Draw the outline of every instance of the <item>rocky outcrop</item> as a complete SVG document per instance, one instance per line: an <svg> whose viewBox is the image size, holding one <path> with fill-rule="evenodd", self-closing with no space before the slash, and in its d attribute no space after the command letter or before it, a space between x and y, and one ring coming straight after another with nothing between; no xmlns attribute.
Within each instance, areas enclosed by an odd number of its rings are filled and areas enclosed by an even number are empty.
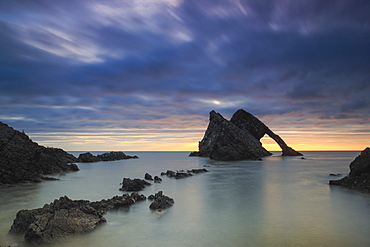
<svg viewBox="0 0 370 247"><path fill-rule="evenodd" d="M153 210L163 210L167 208L172 206L174 204L174 200L173 199L169 197L164 195L162 191L157 192L159 193L155 193L155 195L151 195L147 198L150 200L155 200L150 204L149 208Z"/></svg>
<svg viewBox="0 0 370 247"><path fill-rule="evenodd" d="M152 185L144 180L140 179L123 178L123 182L121 183L122 187L118 190L125 191L138 191L142 190L147 186L148 186Z"/></svg>
<svg viewBox="0 0 370 247"><path fill-rule="evenodd" d="M297 156L302 154L289 147L280 137L273 132L263 123L251 114L241 109L235 112L230 121L226 120L222 115L213 111L210 112L210 122L203 138L199 143L199 152L191 152L190 156L195 156L208 157L217 160L242 160L246 159L251 160L257 160L272 154L262 147L260 139L266 134L276 141L282 149L282 155L287 156Z"/></svg>
<svg viewBox="0 0 370 247"><path fill-rule="evenodd" d="M25 240L29 243L51 243L64 238L70 235L88 232L93 230L100 224L106 222L106 220L103 216L103 214L110 210L130 205L138 201L145 200L145 196L133 192L131 195L127 194L120 196L116 196L110 199L93 202L85 200L72 200L65 196L60 198L49 204L47 204L42 208L30 210L22 210L18 212L10 230L11 233L20 234L25 234Z"/></svg>
<svg viewBox="0 0 370 247"><path fill-rule="evenodd" d="M171 178L179 179L189 177L193 175L192 173L201 173L208 172L208 170L203 168L204 169L197 169L187 170L186 172L182 170L183 171L177 171L167 170L166 172L162 172L161 175L162 176L166 175L167 176Z"/></svg>
<svg viewBox="0 0 370 247"><path fill-rule="evenodd" d="M70 171L75 171L79 168L74 164L69 163L77 162L77 158L61 149L55 148L47 148L39 145L31 140L25 133L15 130L4 123L0 122L0 187L8 185L12 185L17 183L34 182L40 182L48 175L59 173L64 173Z"/></svg>
<svg viewBox="0 0 370 247"><path fill-rule="evenodd" d="M370 193L370 148L368 147L362 151L360 155L355 158L349 165L350 169L349 175L339 180L330 180L329 183L331 185L336 185L344 187L366 193Z"/></svg>
<svg viewBox="0 0 370 247"><path fill-rule="evenodd" d="M110 152L101 154L96 156L92 154L89 152L85 153L83 153L79 155L78 160L78 162L85 163L95 162L106 161L113 161L127 159L135 159L139 157L135 156L131 156L127 155L122 152Z"/></svg>
<svg viewBox="0 0 370 247"><path fill-rule="evenodd" d="M282 156L302 156L302 154L296 151L292 148L287 145L279 135L277 135L272 131L263 123L257 118L251 114L247 112L242 109L235 112L230 120L231 123L233 123L240 128L247 131L253 135L256 139L260 140L263 136L267 134L271 138L279 145L282 150Z"/></svg>

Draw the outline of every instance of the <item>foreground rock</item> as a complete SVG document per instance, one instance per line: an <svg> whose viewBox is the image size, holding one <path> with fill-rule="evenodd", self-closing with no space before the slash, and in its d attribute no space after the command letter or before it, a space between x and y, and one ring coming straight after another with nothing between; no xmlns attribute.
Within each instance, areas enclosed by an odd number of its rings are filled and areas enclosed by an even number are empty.
<svg viewBox="0 0 370 247"><path fill-rule="evenodd" d="M122 187L118 190L125 191L138 191L143 190L146 186L150 186L151 184L144 180L140 179L123 178L123 182L121 183Z"/></svg>
<svg viewBox="0 0 370 247"><path fill-rule="evenodd" d="M175 171L177 172L170 170L165 171L167 172L162 172L161 175L163 176L165 175L171 178L179 179L189 177L193 175L192 173L201 173L208 172L208 170L203 168L204 169L195 169L184 171Z"/></svg>
<svg viewBox="0 0 370 247"><path fill-rule="evenodd" d="M69 163L77 162L77 158L61 149L55 148L47 148L39 145L31 140L25 133L15 130L4 123L0 122L0 187L12 185L19 183L36 182L43 181L49 175L79 170L77 165Z"/></svg>
<svg viewBox="0 0 370 247"><path fill-rule="evenodd" d="M154 195L151 195L147 198L150 200L155 200L150 204L149 208L153 210L162 210L172 206L174 204L174 200L171 198L162 194L164 193L161 191L160 191Z"/></svg>
<svg viewBox="0 0 370 247"><path fill-rule="evenodd" d="M287 156L302 156L302 154L289 147L279 136L274 133L263 123L251 114L241 109L235 112L230 121L226 120L222 115L213 111L210 112L210 121L204 136L202 140L199 143L199 152L191 152L190 156L195 156L208 157L217 160L257 160L272 154L263 148L260 139L266 134L276 141L282 149L282 155Z"/></svg>
<svg viewBox="0 0 370 247"><path fill-rule="evenodd" d="M65 196L60 198L49 204L47 204L42 208L30 210L22 210L18 212L10 230L11 233L20 234L25 234L25 240L30 243L51 243L57 240L63 239L69 235L84 233L94 230L99 224L106 222L106 220L103 216L103 214L110 210L130 205L138 201L145 200L145 196L133 192L131 195L127 194L120 196L116 196L110 199L93 202L85 200L72 200Z"/></svg>
<svg viewBox="0 0 370 247"><path fill-rule="evenodd" d="M355 158L349 165L350 169L349 175L339 180L330 180L329 183L331 185L336 185L359 191L361 192L370 193L370 148L368 147L362 151L360 155Z"/></svg>
<svg viewBox="0 0 370 247"><path fill-rule="evenodd" d="M85 163L95 162L106 161L113 161L127 159L135 159L139 157L135 156L131 156L127 155L122 152L110 152L101 154L96 156L92 154L89 152L85 153L83 153L79 155L78 160L78 162Z"/></svg>

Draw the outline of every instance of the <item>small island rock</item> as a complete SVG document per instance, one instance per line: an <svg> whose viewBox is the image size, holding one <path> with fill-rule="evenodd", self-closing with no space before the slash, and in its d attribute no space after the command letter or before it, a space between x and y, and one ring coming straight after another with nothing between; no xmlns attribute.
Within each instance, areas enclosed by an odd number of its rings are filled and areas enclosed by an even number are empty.
<svg viewBox="0 0 370 247"><path fill-rule="evenodd" d="M174 200L171 198L162 194L164 193L161 191L157 192L159 193L155 193L155 195L151 195L147 198L154 201L150 204L149 208L153 210L162 210L172 206L174 204Z"/></svg>
<svg viewBox="0 0 370 247"><path fill-rule="evenodd" d="M127 159L136 159L139 157L135 156L131 156L127 155L122 152L109 152L97 155L97 156L94 155L89 152L85 153L83 153L79 155L78 160L78 162L85 163L97 162L104 161L113 161Z"/></svg>
<svg viewBox="0 0 370 247"><path fill-rule="evenodd" d="M151 185L151 184L144 180L140 179L123 178L123 182L121 183L122 187L118 190L125 191L138 191L142 190L147 186Z"/></svg>

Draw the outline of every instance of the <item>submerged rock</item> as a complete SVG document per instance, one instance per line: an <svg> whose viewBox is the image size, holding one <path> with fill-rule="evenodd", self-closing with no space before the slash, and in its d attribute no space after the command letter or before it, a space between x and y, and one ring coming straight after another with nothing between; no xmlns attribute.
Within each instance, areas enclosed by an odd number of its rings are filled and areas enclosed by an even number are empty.
<svg viewBox="0 0 370 247"><path fill-rule="evenodd" d="M162 179L157 176L154 177L154 182L157 183L163 182L162 181Z"/></svg>
<svg viewBox="0 0 370 247"><path fill-rule="evenodd" d="M122 187L118 190L125 191L139 191L143 189L147 186L152 185L146 181L141 179L137 179L123 178Z"/></svg>
<svg viewBox="0 0 370 247"><path fill-rule="evenodd" d="M96 156L92 154L89 152L85 153L83 153L79 155L78 160L78 162L85 163L95 162L106 161L113 161L125 159L136 159L139 157L135 156L131 156L127 155L122 152L109 152L101 154Z"/></svg>
<svg viewBox="0 0 370 247"><path fill-rule="evenodd" d="M251 114L241 109L235 112L230 121L226 120L222 115L213 111L210 112L210 121L204 136L202 140L199 143L199 151L191 153L189 156L195 156L208 157L217 160L242 160L246 159L251 160L257 160L272 154L263 148L260 139L266 134L276 141L282 149L282 155L287 156L302 156L302 154L289 147L280 137L273 132L263 123Z"/></svg>
<svg viewBox="0 0 370 247"><path fill-rule="evenodd" d="M370 193L370 148L368 147L362 151L360 155L355 158L349 165L350 169L349 175L339 180L330 180L329 183L331 185L336 185L359 191L361 192Z"/></svg>
<svg viewBox="0 0 370 247"><path fill-rule="evenodd" d="M77 158L61 149L58 148L44 147L34 142L23 132L18 131L1 122L0 123L0 187L3 187L19 183L36 182L42 181L48 175L62 173L79 170L77 165L69 163L77 162Z"/></svg>
<svg viewBox="0 0 370 247"><path fill-rule="evenodd" d="M133 192L131 195L127 194L120 196L116 196L110 199L93 202L86 200L72 200L65 196L60 198L49 204L45 204L43 208L41 208L30 210L19 210L9 232L19 234L25 234L25 241L31 243L51 243L64 238L70 235L89 232L93 230L102 223L106 222L106 220L103 216L103 214L110 210L130 205L138 201L145 200L145 196Z"/></svg>
<svg viewBox="0 0 370 247"><path fill-rule="evenodd" d="M154 200L150 205L149 208L153 210L162 210L172 206L174 204L174 200L171 198L162 194L164 193L161 191L160 191L154 195L150 195L147 199Z"/></svg>
<svg viewBox="0 0 370 247"><path fill-rule="evenodd" d="M165 175L171 178L179 179L189 177L194 175L191 173L201 173L208 172L208 170L203 168L204 169L197 169L187 170L186 172L182 170L183 171L175 171L177 172L170 170L165 171L167 172L162 172L161 175L163 176Z"/></svg>

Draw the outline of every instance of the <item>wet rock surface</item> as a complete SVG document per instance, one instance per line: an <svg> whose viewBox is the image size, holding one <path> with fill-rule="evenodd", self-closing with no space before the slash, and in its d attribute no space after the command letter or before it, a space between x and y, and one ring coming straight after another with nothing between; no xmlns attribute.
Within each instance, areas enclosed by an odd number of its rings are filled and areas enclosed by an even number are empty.
<svg viewBox="0 0 370 247"><path fill-rule="evenodd" d="M144 180L136 178L135 179L127 178L123 178L123 182L121 183L122 187L118 190L125 191L138 191L143 190L146 186L150 186L151 184Z"/></svg>
<svg viewBox="0 0 370 247"><path fill-rule="evenodd" d="M258 160L272 154L263 148L260 139L266 134L276 141L282 149L282 155L287 156L302 156L302 154L289 147L283 140L258 119L251 114L241 109L235 112L230 121L226 120L221 114L211 111L210 114L209 124L203 138L199 143L199 151L190 153L190 156L208 157L215 160L225 160L229 161L236 160Z"/></svg>
<svg viewBox="0 0 370 247"><path fill-rule="evenodd" d="M358 156L350 163L349 168L350 166L350 171L349 175L339 180L330 180L329 183L331 185L336 185L362 192L370 193L370 148L368 147L362 151L359 156Z"/></svg>
<svg viewBox="0 0 370 247"><path fill-rule="evenodd" d="M79 170L77 165L70 163L77 162L77 158L61 149L41 146L34 142L23 132L18 131L1 122L0 123L0 187L5 187L19 183L38 182L42 181L49 175L69 172Z"/></svg>
<svg viewBox="0 0 370 247"><path fill-rule="evenodd" d="M148 199L151 200L155 200L150 204L149 208L153 210L163 210L170 207L174 204L174 200L173 199L169 197L164 195L162 191L159 191L159 192L149 196Z"/></svg>
<svg viewBox="0 0 370 247"><path fill-rule="evenodd" d="M79 155L78 160L78 162L85 163L95 162L106 161L113 161L127 159L136 159L139 157L135 156L131 156L127 155L122 152L109 152L97 155L97 156L94 155L89 152L85 153L83 153Z"/></svg>
<svg viewBox="0 0 370 247"><path fill-rule="evenodd" d="M41 208L30 210L22 210L18 212L12 226L11 225L10 233L19 234L25 234L25 241L31 243L51 243L69 236L70 235L89 232L93 230L102 223L106 222L106 219L102 215L109 210L116 209L130 205L138 201L145 200L146 197L137 193L132 193L131 195L125 194L122 196L116 196L110 199L93 202L86 200L72 200L65 196L55 200L51 203L45 205Z"/></svg>

